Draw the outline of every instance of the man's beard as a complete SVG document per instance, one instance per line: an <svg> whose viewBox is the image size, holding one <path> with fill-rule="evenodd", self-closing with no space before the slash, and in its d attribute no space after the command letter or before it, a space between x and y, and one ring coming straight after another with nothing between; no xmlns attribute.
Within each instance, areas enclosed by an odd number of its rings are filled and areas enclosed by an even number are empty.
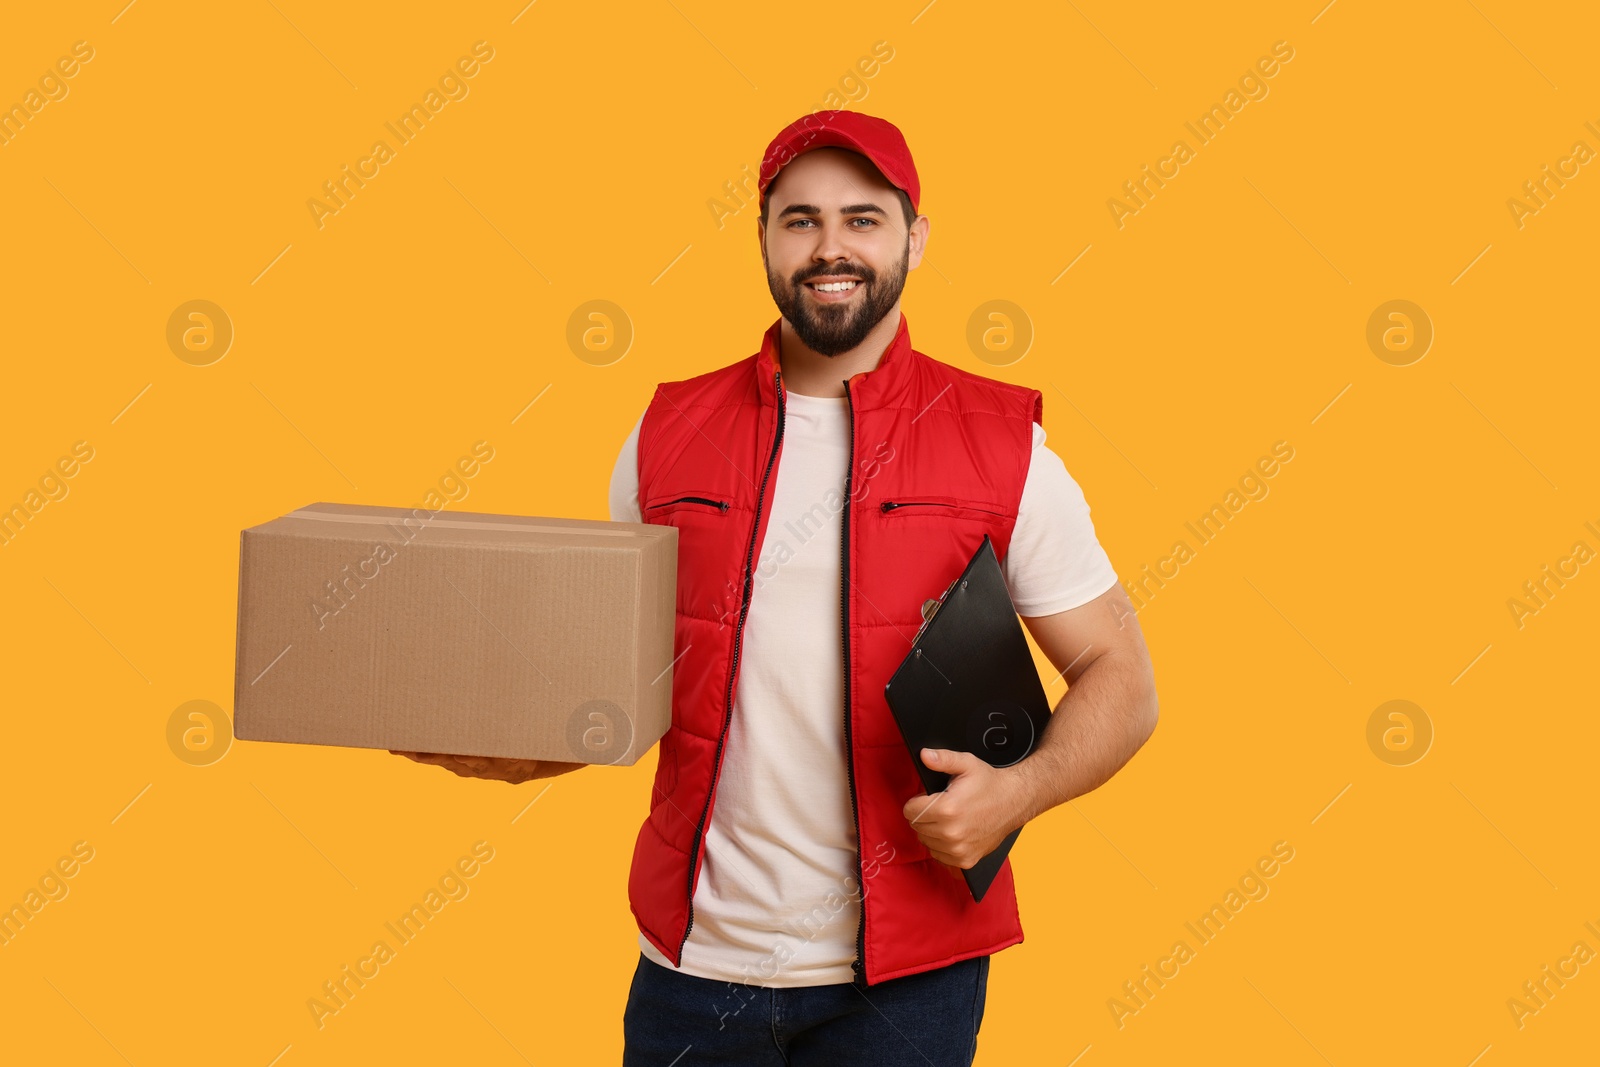
<svg viewBox="0 0 1600 1067"><path fill-rule="evenodd" d="M804 268L784 284L769 267L767 276L770 292L783 317L787 319L802 342L813 351L829 357L855 349L894 306L902 293L908 269L909 247L908 241L899 261L890 272L882 276L864 264L856 267ZM853 276L860 279L857 287L863 290L861 299L835 305L818 303L804 289L804 282L826 278L831 275Z"/></svg>

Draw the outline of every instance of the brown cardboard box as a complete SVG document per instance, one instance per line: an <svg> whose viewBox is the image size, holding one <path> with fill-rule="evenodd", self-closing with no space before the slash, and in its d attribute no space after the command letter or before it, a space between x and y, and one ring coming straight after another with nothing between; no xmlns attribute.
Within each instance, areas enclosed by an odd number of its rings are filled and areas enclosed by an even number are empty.
<svg viewBox="0 0 1600 1067"><path fill-rule="evenodd" d="M631 765L663 735L670 724L678 530L660 525L317 503L242 532L233 733L240 739Z"/></svg>

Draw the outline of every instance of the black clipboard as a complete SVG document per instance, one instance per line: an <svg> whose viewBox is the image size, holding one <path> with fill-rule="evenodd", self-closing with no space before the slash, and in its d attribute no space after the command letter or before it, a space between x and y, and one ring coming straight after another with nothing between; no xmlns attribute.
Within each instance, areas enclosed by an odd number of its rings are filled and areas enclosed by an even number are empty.
<svg viewBox="0 0 1600 1067"><path fill-rule="evenodd" d="M923 746L973 752L995 767L1009 766L1026 757L1034 749L1052 713L990 538L986 535L964 570L938 599L924 602L922 623L904 660L885 686L885 696L928 794L943 791L951 776L924 766L919 754ZM1020 827L1008 834L993 852L962 873L976 903L983 898L1019 834Z"/></svg>

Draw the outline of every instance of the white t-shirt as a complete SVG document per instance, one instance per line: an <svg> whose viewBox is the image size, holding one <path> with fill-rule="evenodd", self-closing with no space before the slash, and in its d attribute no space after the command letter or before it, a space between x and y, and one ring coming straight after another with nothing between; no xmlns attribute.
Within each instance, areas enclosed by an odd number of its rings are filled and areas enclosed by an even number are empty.
<svg viewBox="0 0 1600 1067"><path fill-rule="evenodd" d="M851 982L859 920L856 832L850 803L843 732L843 665L840 641L841 513L829 504L843 499L850 436L848 400L786 392L785 442L770 491L770 518L758 555L715 808L705 833L703 867L693 901L694 923L682 955L682 971L704 978L783 987ZM1035 423L1033 449L1012 537L1002 568L1016 609L1023 616L1049 615L1081 605L1110 589L1118 578L1094 533L1085 497L1056 454L1044 446L1045 430ZM609 489L610 520L639 523L637 448L641 414L617 458ZM639 947L646 957L666 967L672 964L640 933Z"/></svg>

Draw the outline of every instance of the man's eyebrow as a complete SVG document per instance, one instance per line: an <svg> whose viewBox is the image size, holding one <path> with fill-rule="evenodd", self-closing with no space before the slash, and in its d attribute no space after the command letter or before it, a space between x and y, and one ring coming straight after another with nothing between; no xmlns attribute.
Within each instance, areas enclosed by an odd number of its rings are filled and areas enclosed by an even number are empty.
<svg viewBox="0 0 1600 1067"><path fill-rule="evenodd" d="M806 204L792 204L781 211L778 216L779 220L792 215L823 215L822 209L816 205ZM886 212L876 204L870 203L843 206L839 213L845 215L874 214L887 217Z"/></svg>

